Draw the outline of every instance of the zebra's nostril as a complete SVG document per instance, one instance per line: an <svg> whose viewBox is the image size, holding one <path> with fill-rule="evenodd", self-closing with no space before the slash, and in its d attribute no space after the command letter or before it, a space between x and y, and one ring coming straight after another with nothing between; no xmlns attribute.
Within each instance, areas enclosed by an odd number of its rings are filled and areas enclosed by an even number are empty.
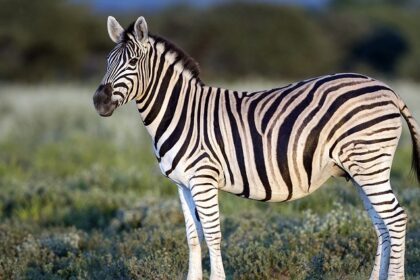
<svg viewBox="0 0 420 280"><path fill-rule="evenodd" d="M101 92L105 86L101 84L100 86L99 84L98 90L97 88L96 92Z"/></svg>
<svg viewBox="0 0 420 280"><path fill-rule="evenodd" d="M110 83L106 83L108 84L105 84L103 88L103 92L108 96L111 97L113 89L112 85Z"/></svg>

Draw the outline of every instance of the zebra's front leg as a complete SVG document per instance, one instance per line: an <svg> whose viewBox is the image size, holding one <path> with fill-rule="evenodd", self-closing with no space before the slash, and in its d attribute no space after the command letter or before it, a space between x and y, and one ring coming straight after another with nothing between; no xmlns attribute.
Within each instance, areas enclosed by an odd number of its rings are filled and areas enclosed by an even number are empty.
<svg viewBox="0 0 420 280"><path fill-rule="evenodd" d="M202 270L201 247L201 242L203 239L203 234L201 225L199 221L196 216L196 210L194 202L192 198L191 191L187 188L182 186L178 186L178 190L183 212L184 214L186 229L186 233L188 242L189 250L189 259L188 280L197 280L202 279Z"/></svg>
<svg viewBox="0 0 420 280"><path fill-rule="evenodd" d="M218 195L218 190L216 182L211 180L203 181L206 177L204 176L197 176L191 180L190 187L192 195L202 227L207 245L210 253L211 271L210 280L225 279L225 274L223 266L220 246L221 244L221 234L219 214Z"/></svg>

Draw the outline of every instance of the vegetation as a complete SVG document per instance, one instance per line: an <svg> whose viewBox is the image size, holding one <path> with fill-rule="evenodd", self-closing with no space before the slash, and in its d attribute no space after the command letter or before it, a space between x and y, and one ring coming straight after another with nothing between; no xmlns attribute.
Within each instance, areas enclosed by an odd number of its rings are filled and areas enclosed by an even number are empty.
<svg viewBox="0 0 420 280"><path fill-rule="evenodd" d="M333 1L317 10L285 5L246 1L226 1L206 9L196 9L186 6L169 7L165 10L146 15L143 11L133 11L129 14L115 15L125 26L142 14L146 16L151 31L165 36L182 47L198 61L203 69L203 80L218 79L232 80L241 77L261 77L273 79L293 79L341 71L358 71L377 76L393 77L420 80L420 39L418 32L420 25L420 6L416 0L396 1L392 0L380 1L341 0ZM85 1L59 0L0 0L0 80L34 82L100 79L104 69L106 55L114 44L109 40L106 29L106 16L80 4Z"/></svg>
<svg viewBox="0 0 420 280"><path fill-rule="evenodd" d="M175 186L161 175L151 151L149 140L142 127L133 103L120 109L110 119L99 118L93 108L90 97L95 88L69 85L34 87L2 86L0 92L0 279L185 279L187 271L188 249L186 241L183 217ZM367 279L373 264L376 247L376 237L369 219L352 185L337 178L310 196L290 203L264 203L245 200L222 192L221 201L224 263L228 279ZM409 214L406 262L408 279L420 279L420 187L408 176L411 150L410 140L405 130L393 168L392 181L399 199ZM410 84L395 84L395 89L411 104L419 104L418 87ZM209 276L209 257L203 253L205 274ZM419 120L419 110L414 112Z"/></svg>

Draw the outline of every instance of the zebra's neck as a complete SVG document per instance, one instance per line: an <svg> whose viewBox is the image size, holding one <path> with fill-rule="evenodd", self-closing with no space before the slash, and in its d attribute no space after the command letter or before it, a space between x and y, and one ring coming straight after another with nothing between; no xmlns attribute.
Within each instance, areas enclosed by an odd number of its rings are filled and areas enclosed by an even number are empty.
<svg viewBox="0 0 420 280"><path fill-rule="evenodd" d="M214 135L214 127L208 127L209 120L219 127L218 121L214 116L214 110L208 109L215 106L222 111L226 101L222 102L218 96L230 94L234 96L241 93L217 87L203 85L200 81L193 77L188 72L178 71L178 69L168 66L167 71L152 82L147 93L147 97L142 99L141 102L137 101L137 106L143 122L152 139L155 153L159 161L164 157L173 153L191 155L200 146L201 147L203 139L213 139L210 141L216 141ZM189 143L188 147L188 151L181 152L182 147L173 147L178 143ZM169 156L170 166L176 167L176 160L172 165L173 156ZM165 173L170 174L169 168Z"/></svg>
<svg viewBox="0 0 420 280"><path fill-rule="evenodd" d="M136 101L141 118L145 126L153 140L155 149L158 147L160 142L167 138L169 133L176 134L182 133L183 127L191 124L188 123L193 114L197 114L196 106L198 106L199 99L204 95L213 92L214 88L203 85L200 80L192 76L190 72L182 67L182 64L173 61L163 54L166 59L163 63L157 60L155 70L151 75L150 82L143 96Z"/></svg>

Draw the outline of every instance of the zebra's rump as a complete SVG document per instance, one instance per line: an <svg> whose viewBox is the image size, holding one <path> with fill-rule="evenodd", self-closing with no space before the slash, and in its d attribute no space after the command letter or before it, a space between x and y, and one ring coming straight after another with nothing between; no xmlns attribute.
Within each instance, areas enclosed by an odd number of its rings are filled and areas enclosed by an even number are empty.
<svg viewBox="0 0 420 280"><path fill-rule="evenodd" d="M241 196L254 199L276 201L296 199L313 191L334 173L337 165L342 167L343 151L353 141L368 141L374 139L391 137L398 141L401 125L399 105L399 98L389 87L378 81L359 74L346 73L326 76L303 81L281 88L249 93L223 90L211 95L210 99L214 98L215 102L210 102L214 107L207 110L218 117L211 119L216 121L212 132L207 136L214 138L212 142L218 144L212 148L224 172L225 182L223 189Z"/></svg>

